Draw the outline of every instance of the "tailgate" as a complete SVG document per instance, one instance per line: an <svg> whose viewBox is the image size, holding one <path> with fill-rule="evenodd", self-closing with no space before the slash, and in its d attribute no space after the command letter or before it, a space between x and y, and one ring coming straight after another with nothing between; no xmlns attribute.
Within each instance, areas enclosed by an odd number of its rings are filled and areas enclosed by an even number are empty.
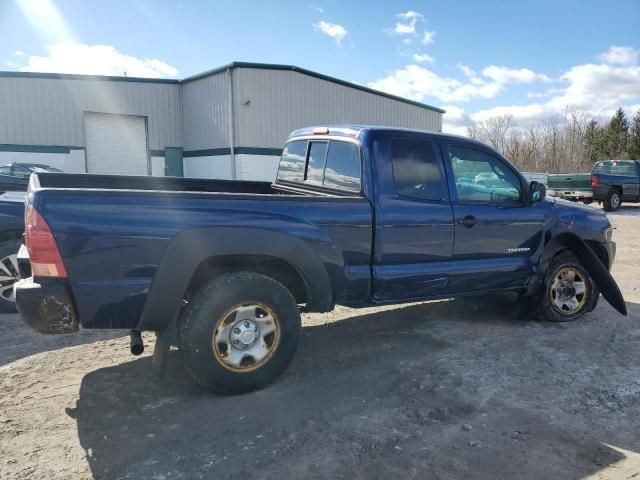
<svg viewBox="0 0 640 480"><path fill-rule="evenodd" d="M581 173L577 174L550 174L548 177L548 188L559 190L591 190L591 174L587 173Z"/></svg>

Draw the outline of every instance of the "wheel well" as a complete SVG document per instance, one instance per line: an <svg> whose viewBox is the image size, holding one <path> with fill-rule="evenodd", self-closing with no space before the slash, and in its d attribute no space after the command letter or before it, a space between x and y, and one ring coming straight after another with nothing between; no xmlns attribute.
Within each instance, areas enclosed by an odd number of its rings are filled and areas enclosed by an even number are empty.
<svg viewBox="0 0 640 480"><path fill-rule="evenodd" d="M185 294L185 299L189 299L194 294L207 282L221 274L239 271L250 271L263 274L279 282L289 290L299 304L308 302L310 297L306 282L297 270L285 261L277 257L262 255L227 255L211 257L200 263L192 277Z"/></svg>

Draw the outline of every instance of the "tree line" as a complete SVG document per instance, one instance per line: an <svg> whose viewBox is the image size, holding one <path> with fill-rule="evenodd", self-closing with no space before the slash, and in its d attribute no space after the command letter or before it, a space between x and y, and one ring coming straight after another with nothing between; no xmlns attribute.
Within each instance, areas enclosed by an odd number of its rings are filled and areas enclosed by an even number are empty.
<svg viewBox="0 0 640 480"><path fill-rule="evenodd" d="M487 142L508 158L523 171L557 173L590 172L595 161L606 159L640 159L640 109L629 120L622 108L618 108L608 123L601 123L581 110L567 110L565 117L554 117L537 126L526 128L517 126L510 114L490 118L467 127L467 136Z"/></svg>

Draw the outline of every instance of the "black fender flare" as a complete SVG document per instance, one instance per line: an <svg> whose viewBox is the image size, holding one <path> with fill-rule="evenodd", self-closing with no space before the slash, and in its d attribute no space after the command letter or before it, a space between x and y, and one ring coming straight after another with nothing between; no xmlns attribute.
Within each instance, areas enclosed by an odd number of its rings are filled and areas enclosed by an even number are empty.
<svg viewBox="0 0 640 480"><path fill-rule="evenodd" d="M570 250L576 257L581 264L587 271L605 299L610 303L610 305L623 315L627 315L626 305L622 294L615 280L611 275L607 268L585 241L578 236L572 233L561 233L550 240L545 248L542 260L542 276L545 272L551 259L561 250Z"/></svg>
<svg viewBox="0 0 640 480"><path fill-rule="evenodd" d="M305 287L315 309L326 312L331 309L333 295L328 273L318 254L302 239L280 232L257 228L245 227L205 227L185 230L179 233L170 243L155 273L140 320L136 329L159 332L164 331L176 322L182 306L182 301L195 271L202 262L212 257L234 255L261 255L275 257L284 261L294 268L305 282Z"/></svg>

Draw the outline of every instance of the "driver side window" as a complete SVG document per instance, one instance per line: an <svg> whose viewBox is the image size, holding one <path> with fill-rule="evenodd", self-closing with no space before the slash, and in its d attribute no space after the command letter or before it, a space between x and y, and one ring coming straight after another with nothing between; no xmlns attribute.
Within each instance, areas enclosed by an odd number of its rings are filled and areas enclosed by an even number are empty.
<svg viewBox="0 0 640 480"><path fill-rule="evenodd" d="M449 145L449 155L453 173L458 200L463 203L510 204L517 204L521 202L521 186L520 179L499 159L485 152L465 147Z"/></svg>

